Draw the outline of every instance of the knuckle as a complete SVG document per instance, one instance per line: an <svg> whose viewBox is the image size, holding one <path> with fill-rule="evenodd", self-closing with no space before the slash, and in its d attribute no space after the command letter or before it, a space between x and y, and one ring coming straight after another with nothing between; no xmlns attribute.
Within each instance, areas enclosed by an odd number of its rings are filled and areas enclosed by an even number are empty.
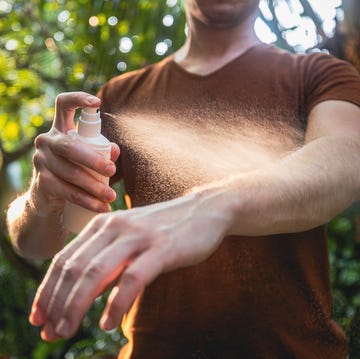
<svg viewBox="0 0 360 359"><path fill-rule="evenodd" d="M70 170L68 175L69 177L69 181L73 183L79 182L79 179L82 179L83 182L84 175L84 171L78 166L75 165L71 167L71 172Z"/></svg>
<svg viewBox="0 0 360 359"><path fill-rule="evenodd" d="M82 267L79 262L76 262L72 260L68 259L69 260L66 260L62 268L62 271L64 276L64 280L70 281L76 279L80 277L82 273Z"/></svg>
<svg viewBox="0 0 360 359"><path fill-rule="evenodd" d="M62 106L67 96L67 93L64 92L59 94L56 97L55 102L56 106Z"/></svg>
<svg viewBox="0 0 360 359"><path fill-rule="evenodd" d="M40 171L38 174L38 182L41 187L49 187L51 186L52 178L53 178L52 174L48 171Z"/></svg>
<svg viewBox="0 0 360 359"><path fill-rule="evenodd" d="M139 290L145 286L145 279L141 272L132 269L128 269L123 273L122 278L122 284L127 287L131 287L135 288Z"/></svg>
<svg viewBox="0 0 360 359"><path fill-rule="evenodd" d="M148 228L143 226L137 221L131 221L130 223L132 232L140 234L142 234L147 238L151 240L152 237L153 239L154 234L151 228Z"/></svg>
<svg viewBox="0 0 360 359"><path fill-rule="evenodd" d="M109 215L106 213L100 213L96 215L93 220L94 225L96 228L100 228L106 221Z"/></svg>
<svg viewBox="0 0 360 359"><path fill-rule="evenodd" d="M70 201L74 203L79 205L82 204L82 194L78 191L74 190L76 191L71 191L69 195L69 197Z"/></svg>
<svg viewBox="0 0 360 359"><path fill-rule="evenodd" d="M124 225L125 223L125 222L123 217L119 215L115 215L117 216L111 216L107 219L106 224L109 229L115 229L119 227Z"/></svg>
<svg viewBox="0 0 360 359"><path fill-rule="evenodd" d="M55 105L58 109L59 108L67 106L72 108L80 106L85 103L84 102L84 98L89 95L85 92L81 91L71 91L69 92L63 92L57 95L56 99L55 100Z"/></svg>
<svg viewBox="0 0 360 359"><path fill-rule="evenodd" d="M34 145L36 149L38 149L42 147L46 142L46 136L45 134L41 134L37 136L34 141Z"/></svg>
<svg viewBox="0 0 360 359"><path fill-rule="evenodd" d="M96 202L94 205L94 211L97 213L107 213L109 212L108 208L106 204L102 202Z"/></svg>
<svg viewBox="0 0 360 359"><path fill-rule="evenodd" d="M62 252L58 252L54 257L52 263L56 272L61 272L64 266L65 266L66 260L67 260L65 255Z"/></svg>
<svg viewBox="0 0 360 359"><path fill-rule="evenodd" d="M72 138L68 137L64 137L58 146L58 150L59 154L66 158L70 156L75 150L76 152L76 146L75 142Z"/></svg>
<svg viewBox="0 0 360 359"><path fill-rule="evenodd" d="M86 278L87 277L92 280L97 280L101 279L104 275L105 274L104 267L103 263L100 262L96 260L92 260L86 268L85 271Z"/></svg>

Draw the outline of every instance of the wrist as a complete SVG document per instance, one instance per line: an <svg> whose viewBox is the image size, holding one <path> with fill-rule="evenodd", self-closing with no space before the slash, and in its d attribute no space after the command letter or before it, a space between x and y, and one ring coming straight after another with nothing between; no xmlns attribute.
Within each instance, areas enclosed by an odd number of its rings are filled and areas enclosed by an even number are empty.
<svg viewBox="0 0 360 359"><path fill-rule="evenodd" d="M32 188L30 188L27 194L26 199L26 206L31 213L39 217L58 217L62 216L63 210L66 201L60 199L52 200L47 198L39 192Z"/></svg>
<svg viewBox="0 0 360 359"><path fill-rule="evenodd" d="M236 219L238 211L238 207L233 202L233 192L225 185L215 183L217 184L212 184L202 187L197 187L193 189L192 194L197 208L200 209L201 213L205 213L209 221L216 224L217 227L223 235L223 236L231 234L231 230Z"/></svg>
<svg viewBox="0 0 360 359"><path fill-rule="evenodd" d="M272 186L273 190L269 192L269 188L271 180L264 172L256 171L257 172L241 174L227 178L221 181L212 183L200 188L195 188L194 191L199 198L199 201L203 201L203 205L220 216L224 230L224 235L234 235L255 236L264 234L264 228L271 227L271 223L275 218L277 214L271 212L269 204L274 201L277 194L276 186ZM260 214L268 211L267 208L270 212L266 218Z"/></svg>

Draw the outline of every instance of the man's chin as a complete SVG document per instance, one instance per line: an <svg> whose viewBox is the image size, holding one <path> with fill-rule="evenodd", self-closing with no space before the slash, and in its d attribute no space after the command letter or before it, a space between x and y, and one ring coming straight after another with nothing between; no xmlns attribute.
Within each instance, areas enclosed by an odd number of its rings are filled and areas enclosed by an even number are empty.
<svg viewBox="0 0 360 359"><path fill-rule="evenodd" d="M216 15L218 16L206 17L202 17L201 22L202 22L207 26L214 28L221 29L228 29L233 28L243 23L247 18L248 17L234 17L233 14L220 13Z"/></svg>
<svg viewBox="0 0 360 359"><path fill-rule="evenodd" d="M231 28L235 26L239 25L254 15L256 12L257 6L255 9L251 8L245 9L239 9L228 3L217 3L207 9L203 9L204 12L200 15L199 20L205 24L212 27L222 29Z"/></svg>

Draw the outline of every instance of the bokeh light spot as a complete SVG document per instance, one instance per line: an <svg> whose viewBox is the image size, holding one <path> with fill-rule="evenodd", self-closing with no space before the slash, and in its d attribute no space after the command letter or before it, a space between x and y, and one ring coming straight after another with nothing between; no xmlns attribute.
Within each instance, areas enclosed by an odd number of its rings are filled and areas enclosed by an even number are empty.
<svg viewBox="0 0 360 359"><path fill-rule="evenodd" d="M91 16L89 19L89 25L92 27L97 27L99 24L99 20L97 16Z"/></svg>
<svg viewBox="0 0 360 359"><path fill-rule="evenodd" d="M17 49L19 44L17 40L13 39L11 39L7 41L5 45L6 50L11 51L13 51Z"/></svg>
<svg viewBox="0 0 360 359"><path fill-rule="evenodd" d="M116 16L113 16L109 17L107 21L110 26L115 26L118 22L118 18Z"/></svg>
<svg viewBox="0 0 360 359"><path fill-rule="evenodd" d="M119 44L119 50L123 53L129 53L133 46L133 44L132 40L128 37L124 37L120 39Z"/></svg>
<svg viewBox="0 0 360 359"><path fill-rule="evenodd" d="M70 12L68 10L64 10L60 12L57 19L58 19L59 22L63 22L62 23L67 21L70 17Z"/></svg>
<svg viewBox="0 0 360 359"><path fill-rule="evenodd" d="M64 38L64 33L61 31L59 31L54 34L54 39L57 41L62 41Z"/></svg>
<svg viewBox="0 0 360 359"><path fill-rule="evenodd" d="M168 46L166 42L162 41L162 42L157 43L155 49L155 53L160 56L164 55L167 51L168 50Z"/></svg>
<svg viewBox="0 0 360 359"><path fill-rule="evenodd" d="M167 0L166 3L168 7L173 7L177 4L177 0Z"/></svg>
<svg viewBox="0 0 360 359"><path fill-rule="evenodd" d="M122 72L126 70L127 68L127 64L124 62L122 61L117 64L117 69Z"/></svg>
<svg viewBox="0 0 360 359"><path fill-rule="evenodd" d="M12 10L12 5L7 1L4 0L0 1L0 12L6 13L10 13Z"/></svg>
<svg viewBox="0 0 360 359"><path fill-rule="evenodd" d="M169 14L168 14L164 16L163 21L162 21L164 26L168 27L172 26L174 22L174 18L173 15Z"/></svg>

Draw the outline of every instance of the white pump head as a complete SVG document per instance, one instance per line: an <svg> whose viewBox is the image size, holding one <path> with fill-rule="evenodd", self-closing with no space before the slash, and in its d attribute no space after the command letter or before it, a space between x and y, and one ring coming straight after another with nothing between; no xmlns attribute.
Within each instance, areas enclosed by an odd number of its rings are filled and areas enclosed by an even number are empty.
<svg viewBox="0 0 360 359"><path fill-rule="evenodd" d="M84 107L82 110L82 114L80 115L84 116L85 114L85 116L94 117L92 116L96 117L93 115L99 114L99 108L89 107Z"/></svg>
<svg viewBox="0 0 360 359"><path fill-rule="evenodd" d="M78 131L79 135L86 137L95 137L99 135L100 135L101 129L101 123L100 112L99 108L86 107L82 109L79 121Z"/></svg>

